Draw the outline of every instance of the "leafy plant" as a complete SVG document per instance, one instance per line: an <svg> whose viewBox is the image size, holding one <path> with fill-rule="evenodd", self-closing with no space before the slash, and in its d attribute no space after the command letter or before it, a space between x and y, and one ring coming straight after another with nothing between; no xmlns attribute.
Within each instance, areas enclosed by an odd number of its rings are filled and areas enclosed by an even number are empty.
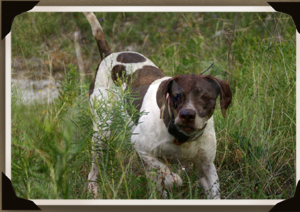
<svg viewBox="0 0 300 212"><path fill-rule="evenodd" d="M130 199L132 186L129 182L132 181L128 177L133 159L135 158L135 151L131 142L132 130L135 125L134 121L139 119L140 116L145 115L145 112L138 112L133 104L134 100L138 99L137 94L133 94L133 91L128 84L127 89L123 89L122 82L127 79L121 80L119 77L117 84L119 85L103 90L99 90L99 94L100 95L91 100L93 105L91 107L94 112L94 128L95 130L93 148L96 154L100 156L101 160L97 163L99 171L100 198L107 198L112 199L125 198Z"/></svg>

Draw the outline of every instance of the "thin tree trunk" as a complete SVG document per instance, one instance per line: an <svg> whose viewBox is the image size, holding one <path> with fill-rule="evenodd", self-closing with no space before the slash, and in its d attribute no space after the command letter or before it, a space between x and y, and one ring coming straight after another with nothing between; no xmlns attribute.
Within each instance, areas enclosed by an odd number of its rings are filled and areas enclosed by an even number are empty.
<svg viewBox="0 0 300 212"><path fill-rule="evenodd" d="M75 48L78 64L79 69L80 71L80 75L81 85L83 84L85 75L84 72L84 64L83 60L82 55L80 44L80 37L81 37L79 29L76 29L75 33L74 34L74 38Z"/></svg>

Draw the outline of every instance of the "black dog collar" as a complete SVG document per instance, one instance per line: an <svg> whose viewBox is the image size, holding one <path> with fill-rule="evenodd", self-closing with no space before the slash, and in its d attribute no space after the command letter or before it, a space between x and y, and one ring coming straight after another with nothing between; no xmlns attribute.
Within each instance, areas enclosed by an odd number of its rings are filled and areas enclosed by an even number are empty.
<svg viewBox="0 0 300 212"><path fill-rule="evenodd" d="M174 135L173 144L178 145L180 145L186 142L195 140L199 138L203 133L206 126L206 124L204 128L201 132L199 132L194 134L190 136L188 136L183 133L179 131L174 123L174 121L170 121L168 125L168 131L173 137Z"/></svg>
<svg viewBox="0 0 300 212"><path fill-rule="evenodd" d="M187 142L190 138L190 136L187 136L178 130L174 123L175 122L171 120L168 125L168 132L175 137L173 138L176 139L179 145L182 143L183 143ZM173 141L173 142L177 143L174 141Z"/></svg>

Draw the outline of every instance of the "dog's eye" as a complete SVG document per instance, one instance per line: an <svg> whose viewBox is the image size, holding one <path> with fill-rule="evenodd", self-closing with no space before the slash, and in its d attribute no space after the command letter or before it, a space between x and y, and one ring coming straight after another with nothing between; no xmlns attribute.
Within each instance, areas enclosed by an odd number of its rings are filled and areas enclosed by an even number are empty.
<svg viewBox="0 0 300 212"><path fill-rule="evenodd" d="M177 95L171 99L175 102L179 102L181 99L181 93L177 93Z"/></svg>
<svg viewBox="0 0 300 212"><path fill-rule="evenodd" d="M199 88L195 90L195 93L198 94L201 92L201 88L200 90Z"/></svg>
<svg viewBox="0 0 300 212"><path fill-rule="evenodd" d="M200 97L202 98L200 99L203 99L205 101L209 100L209 97L204 95Z"/></svg>

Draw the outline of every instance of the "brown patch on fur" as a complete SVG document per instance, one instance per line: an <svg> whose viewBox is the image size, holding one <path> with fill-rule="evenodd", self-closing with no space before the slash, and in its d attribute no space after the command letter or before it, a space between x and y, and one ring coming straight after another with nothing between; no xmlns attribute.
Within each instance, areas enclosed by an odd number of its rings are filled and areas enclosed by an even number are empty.
<svg viewBox="0 0 300 212"><path fill-rule="evenodd" d="M154 81L163 77L165 77L165 74L160 71L161 70L153 66L144 66L140 69L136 70L133 74L133 75L128 77L129 79L127 80L131 80L131 76L133 79L133 81L131 85L132 88L140 87L145 85L149 85Z"/></svg>
<svg viewBox="0 0 300 212"><path fill-rule="evenodd" d="M130 84L130 87L135 88L140 87L146 85L150 85L152 82L166 76L159 69L153 66L143 66L142 68L135 71L132 75L128 75L127 77L126 73L124 76L126 80L126 84ZM112 80L115 82L118 78L118 77L122 77L122 71L126 71L126 67L123 65L115 65L112 70L111 75Z"/></svg>
<svg viewBox="0 0 300 212"><path fill-rule="evenodd" d="M133 95L137 95L136 97L140 99L138 99L133 101L133 105L135 106L138 111L140 111L144 98L145 95L149 87L152 82L166 76L159 69L153 66L143 66L142 68L135 71L132 75L127 77L127 82L133 90ZM135 120L136 124L138 120Z"/></svg>
<svg viewBox="0 0 300 212"><path fill-rule="evenodd" d="M138 54L134 53L127 52L125 53L121 53L117 56L116 60L119 62L124 63L134 63L145 62L146 60L146 58Z"/></svg>
<svg viewBox="0 0 300 212"><path fill-rule="evenodd" d="M124 72L124 77L126 77L126 67L123 65L115 65L112 69L111 73L111 77L114 83L118 78L119 78L123 76L122 73L124 70L125 74Z"/></svg>

